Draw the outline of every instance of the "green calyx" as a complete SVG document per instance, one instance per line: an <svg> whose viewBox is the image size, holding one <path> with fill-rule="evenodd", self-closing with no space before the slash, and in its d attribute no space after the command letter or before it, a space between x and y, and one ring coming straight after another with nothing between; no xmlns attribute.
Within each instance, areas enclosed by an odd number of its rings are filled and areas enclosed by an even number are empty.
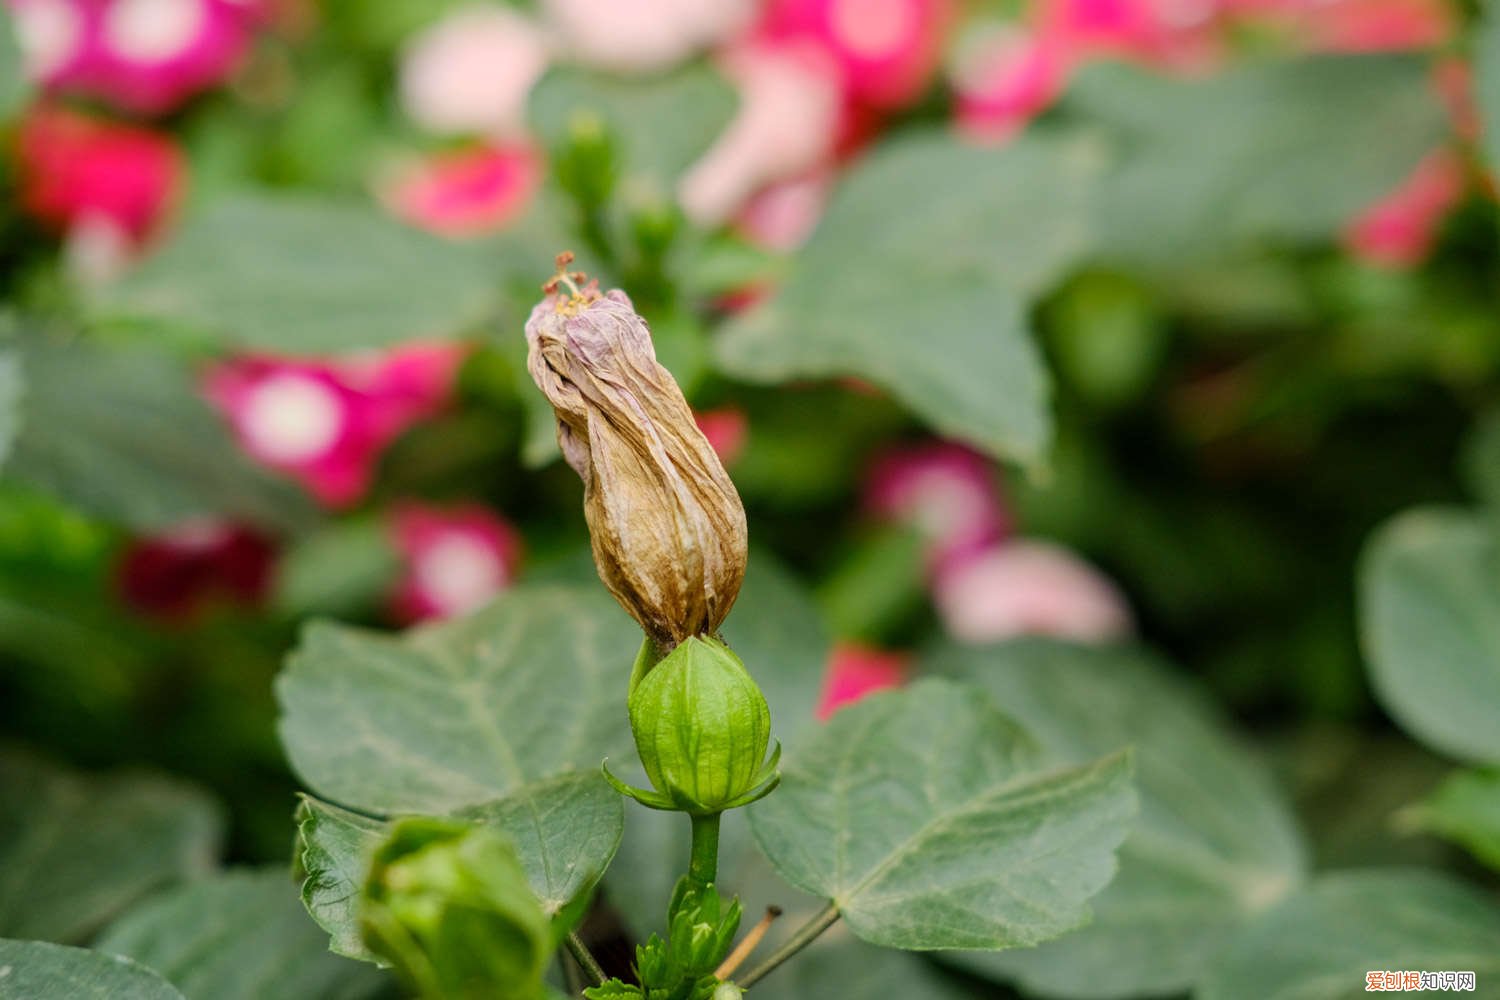
<svg viewBox="0 0 1500 1000"><path fill-rule="evenodd" d="M532 1000L544 996L543 973L555 947L550 923L538 904L510 842L493 831L447 820L411 818L398 821L374 855L360 900L360 930L367 947L391 963L400 977L422 998Z"/></svg>
<svg viewBox="0 0 1500 1000"><path fill-rule="evenodd" d="M779 782L779 743L771 750L769 710L765 698L739 658L721 640L700 636L687 639L653 665L654 650L643 646L632 677L628 708L636 746L654 791L630 787L605 770L606 777L618 791L652 808L708 815L748 804L768 794Z"/></svg>
<svg viewBox="0 0 1500 1000"><path fill-rule="evenodd" d="M589 1000L721 1000L724 985L714 973L730 952L741 920L741 907L737 898L725 902L713 885L698 885L685 877L677 883L668 911L668 932L665 939L655 933L636 949L635 963L639 985L615 980L584 991Z"/></svg>

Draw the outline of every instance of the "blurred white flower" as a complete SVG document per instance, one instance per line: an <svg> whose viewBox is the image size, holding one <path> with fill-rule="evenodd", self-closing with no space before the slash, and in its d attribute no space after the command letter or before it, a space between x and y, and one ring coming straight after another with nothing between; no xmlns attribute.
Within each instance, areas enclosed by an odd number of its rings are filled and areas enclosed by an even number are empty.
<svg viewBox="0 0 1500 1000"><path fill-rule="evenodd" d="M666 68L704 49L729 39L748 25L756 10L756 0L544 0L543 7L563 51L587 65L619 72L645 72Z"/></svg>
<svg viewBox="0 0 1500 1000"><path fill-rule="evenodd" d="M479 5L460 8L408 41L400 60L400 90L403 107L412 120L425 129L440 133L470 133L497 136L515 135L523 130L528 93L547 66L549 54L543 31L524 15L503 6Z"/></svg>
<svg viewBox="0 0 1500 1000"><path fill-rule="evenodd" d="M1104 642L1129 634L1133 627L1127 604L1116 586L1099 571L1065 548L1041 541L1024 540L1005 543L939 574L932 594L938 612L952 637L968 642L990 642L1023 635L1045 635L1087 642Z"/></svg>
<svg viewBox="0 0 1500 1000"><path fill-rule="evenodd" d="M793 45L771 46L756 45L737 50L724 59L724 71L737 84L741 103L736 117L710 149L682 179L678 193L681 206L692 221L705 227L720 224L737 212L753 194L766 185L806 173L830 158L837 141L843 104L840 72L817 50Z"/></svg>

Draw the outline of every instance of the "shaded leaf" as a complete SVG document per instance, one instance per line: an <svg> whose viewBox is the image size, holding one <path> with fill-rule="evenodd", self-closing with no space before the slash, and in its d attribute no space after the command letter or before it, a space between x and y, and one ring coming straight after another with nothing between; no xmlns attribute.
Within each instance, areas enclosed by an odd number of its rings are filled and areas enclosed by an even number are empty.
<svg viewBox="0 0 1500 1000"><path fill-rule="evenodd" d="M488 608L466 618L413 630L401 638L326 622L309 625L277 683L282 739L294 768L316 793L367 811L445 813L502 798L532 782L572 770L593 770L606 757L632 748L623 697L641 634L601 587L527 586L510 589Z"/></svg>
<svg viewBox="0 0 1500 1000"><path fill-rule="evenodd" d="M384 975L329 953L325 936L298 904L296 884L281 867L273 870L230 872L171 890L130 911L106 930L94 946L101 951L127 956L160 972L187 996L227 1000L257 1000L272 996L296 997L300 1000L355 1000L376 995L387 987Z"/></svg>
<svg viewBox="0 0 1500 1000"><path fill-rule="evenodd" d="M13 350L0 351L0 466L4 465L19 432L22 420L22 407L24 396L24 380L20 356Z"/></svg>
<svg viewBox="0 0 1500 1000"><path fill-rule="evenodd" d="M1360 575L1362 641L1377 697L1385 709L1413 736L1442 752L1472 762L1500 762L1500 727L1494 723L1500 710L1500 553L1490 525L1478 516L1452 509L1430 508L1406 512L1382 527L1366 548Z"/></svg>
<svg viewBox="0 0 1500 1000"><path fill-rule="evenodd" d="M718 339L719 361L730 375L761 382L853 376L887 389L934 428L1010 459L1039 461L1050 435L1045 372L1031 339L1025 312L1031 299L1053 284L1086 246L1092 190L1102 158L1097 145L1079 140L1029 132L1001 151L969 148L944 133L922 132L886 143L854 168L837 192L819 229L796 260L788 279L771 301L729 322Z"/></svg>
<svg viewBox="0 0 1500 1000"><path fill-rule="evenodd" d="M842 1000L887 1000L900 997L915 1000L962 1000L978 995L945 973L927 957L873 946L856 939L847 929L836 924L809 948L754 986L753 995L759 1000L804 1000L827 997ZM783 917L782 924L795 926L796 920Z"/></svg>
<svg viewBox="0 0 1500 1000"><path fill-rule="evenodd" d="M1000 948L1031 945L1081 925L1089 918L1087 903L1115 874L1114 850L1125 837L1134 809L1128 754L1116 754L1071 770L1047 770L1033 741L972 687L930 679L901 692L881 692L839 712L799 754L789 756L780 790L749 809L756 840L780 873L794 885L833 901L854 934L872 943L905 949Z"/></svg>
<svg viewBox="0 0 1500 1000"><path fill-rule="evenodd" d="M1029 993L1064 997L1125 997L1162 995L1184 990L1196 980L1205 962L1248 917L1294 888L1303 877L1303 847L1288 808L1263 766L1229 733L1228 723L1203 697L1140 651L1080 647L1045 641L1024 641L986 648L949 646L932 653L929 666L977 685L1038 738L1053 763L1075 764L1129 745L1134 751L1141 814L1119 854L1119 875L1093 902L1094 920L1080 931L1031 951L947 956L965 968L1019 981Z"/></svg>
<svg viewBox="0 0 1500 1000"><path fill-rule="evenodd" d="M82 941L111 918L149 892L179 880L203 874L213 868L219 851L222 823L217 806L199 789L165 777L136 772L87 777L28 757L0 755L0 934L71 942Z"/></svg>
<svg viewBox="0 0 1500 1000"><path fill-rule="evenodd" d="M1480 10L1478 25L1473 37L1474 95L1480 114L1483 151L1492 169L1500 164L1500 11L1492 5L1484 5Z"/></svg>
<svg viewBox="0 0 1500 1000"><path fill-rule="evenodd" d="M1451 775L1429 798L1415 806L1405 817L1416 827L1458 843L1489 867L1500 870L1500 771L1461 771Z"/></svg>
<svg viewBox="0 0 1500 1000"><path fill-rule="evenodd" d="M1326 876L1262 914L1256 922L1240 933L1230 947L1215 958L1194 996L1199 1000L1350 1000L1365 996L1367 970L1465 970L1474 972L1481 992L1500 975L1500 907L1484 893L1440 873L1411 869L1381 869L1343 872Z"/></svg>
<svg viewBox="0 0 1500 1000"><path fill-rule="evenodd" d="M12 1000L184 1000L183 995L160 975L127 958L71 947L35 941L0 940L0 997Z"/></svg>
<svg viewBox="0 0 1500 1000"><path fill-rule="evenodd" d="M17 27L14 16L8 8L0 12L0 117L9 117L20 111L30 96L31 85L26 75L23 55L17 36Z"/></svg>
<svg viewBox="0 0 1500 1000"><path fill-rule="evenodd" d="M414 338L447 336L462 332L494 308L499 295L497 262L483 245L446 241L399 224L372 206L291 195L244 194L212 203L186 222L169 243L117 283L104 290L95 308L104 318L148 318L210 333L237 347L289 353L327 353L375 348Z"/></svg>

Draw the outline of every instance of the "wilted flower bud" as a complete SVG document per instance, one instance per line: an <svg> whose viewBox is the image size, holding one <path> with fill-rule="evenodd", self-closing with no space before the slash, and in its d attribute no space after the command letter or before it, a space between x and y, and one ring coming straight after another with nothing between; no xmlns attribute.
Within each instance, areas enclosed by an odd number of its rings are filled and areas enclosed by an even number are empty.
<svg viewBox="0 0 1500 1000"><path fill-rule="evenodd" d="M361 898L360 923L364 942L390 963L423 1000L477 1000L484 998L534 1000L543 996L542 973L554 949L551 928L508 841L492 831L440 819L412 818L398 821L382 846L375 852Z"/></svg>
<svg viewBox="0 0 1500 1000"><path fill-rule="evenodd" d="M721 642L712 638L690 637L634 684L627 704L638 753L656 792L633 789L609 778L619 790L648 806L706 815L747 804L767 794L778 782L779 745L767 760L770 721L767 701L739 658Z"/></svg>
<svg viewBox="0 0 1500 1000"><path fill-rule="evenodd" d="M534 308L526 325L530 373L557 413L559 443L566 460L582 478L595 561L603 582L661 650L670 649L691 636L715 633L738 596L747 558L746 522L739 496L669 372L657 363L648 327L621 290L601 293L592 285L580 292L550 294ZM570 275L557 279L571 286Z"/></svg>

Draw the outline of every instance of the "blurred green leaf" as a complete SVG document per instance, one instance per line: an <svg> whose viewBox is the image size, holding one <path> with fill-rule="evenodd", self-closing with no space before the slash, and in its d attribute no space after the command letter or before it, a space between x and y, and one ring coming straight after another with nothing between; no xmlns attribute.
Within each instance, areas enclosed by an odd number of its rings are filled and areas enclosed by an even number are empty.
<svg viewBox="0 0 1500 1000"><path fill-rule="evenodd" d="M273 605L293 616L325 615L344 616L367 610L388 592L400 568L399 556L390 539L390 528L382 518L364 518L334 522L313 533L297 539L277 563Z"/></svg>
<svg viewBox="0 0 1500 1000"><path fill-rule="evenodd" d="M1461 457L1461 467L1470 490L1489 508L1496 523L1500 525L1500 411L1492 411L1481 417L1465 441Z"/></svg>
<svg viewBox="0 0 1500 1000"><path fill-rule="evenodd" d="M1380 529L1366 548L1360 573L1361 633L1375 692L1384 708L1413 736L1444 753L1471 762L1500 763L1500 657L1500 549L1489 524L1475 514L1449 508L1424 508L1403 513Z"/></svg>
<svg viewBox="0 0 1500 1000"><path fill-rule="evenodd" d="M597 770L566 774L523 786L501 800L459 811L454 817L501 830L508 836L544 913L570 927L619 847L624 823L621 797L610 788ZM307 796L299 809L300 861L307 876L302 889L304 902L316 921L332 936L331 950L350 957L373 960L359 939L356 906L372 852L386 837L390 823L353 813Z"/></svg>
<svg viewBox="0 0 1500 1000"><path fill-rule="evenodd" d="M417 629L399 638L326 622L309 625L277 683L281 736L293 767L316 793L353 807L378 812L447 812L505 797L525 785L566 771L597 768L604 757L627 752L631 746L623 695L640 638L638 629L600 587L521 586L502 594L492 606L466 618Z"/></svg>
<svg viewBox="0 0 1500 1000"><path fill-rule="evenodd" d="M111 925L94 944L100 951L126 956L160 972L188 997L221 1000L259 1000L271 996L295 997L299 1000L357 1000L379 994L387 987L386 976L329 953L325 936L298 904L296 884L282 867L268 870L229 872L171 890L135 908Z"/></svg>
<svg viewBox="0 0 1500 1000"><path fill-rule="evenodd" d="M1432 833L1459 844L1489 867L1500 870L1500 772L1469 770L1454 773L1428 798L1402 815L1416 828Z"/></svg>
<svg viewBox="0 0 1500 1000"><path fill-rule="evenodd" d="M119 282L104 289L94 307L99 317L164 321L210 333L239 348L290 353L344 352L380 347L419 337L444 337L463 332L497 307L500 291L499 257L483 244L451 242L420 232L386 217L375 206L294 195L244 194L214 202L190 218L167 244Z"/></svg>
<svg viewBox="0 0 1500 1000"><path fill-rule="evenodd" d="M311 516L311 505L297 488L254 465L234 443L227 428L198 393L185 363L154 351L37 337L27 339L20 347L25 382L20 429L4 474L48 491L85 512L138 530L162 529L195 517L229 515L268 525L298 524Z"/></svg>
<svg viewBox="0 0 1500 1000"><path fill-rule="evenodd" d="M902 692L881 692L837 713L799 753L789 755L780 789L750 808L751 827L762 850L788 882L831 901L855 935L874 944L905 949L1002 948L1034 945L1088 922L1088 900L1107 884L1115 872L1114 852L1127 833L1135 808L1128 753L1115 754L1074 769L1048 771L1033 741L970 686L928 679Z"/></svg>
<svg viewBox="0 0 1500 1000"><path fill-rule="evenodd" d="M1073 934L1028 951L943 956L968 969L1015 980L1030 994L1084 998L1153 996L1183 991L1196 981L1206 962L1249 917L1296 887L1303 877L1303 850L1295 824L1265 768L1234 739L1225 720L1202 695L1138 651L1088 648L1043 641L1023 641L988 648L949 646L931 655L931 668L977 685L1039 739L1051 762L1075 765L1126 746L1134 747L1141 816L1119 853L1119 875L1093 902L1094 921Z"/></svg>
<svg viewBox="0 0 1500 1000"><path fill-rule="evenodd" d="M29 97L31 85L26 75L23 56L17 36L17 27L13 12L8 8L0 11L0 117L8 118L18 112Z"/></svg>
<svg viewBox="0 0 1500 1000"><path fill-rule="evenodd" d="M135 772L87 777L26 756L0 754L0 934L72 942L80 942L143 895L174 882L206 873L215 865L220 845L221 819L217 806L200 789L163 776Z"/></svg>
<svg viewBox="0 0 1500 1000"><path fill-rule="evenodd" d="M21 360L17 352L7 349L0 352L0 468L2 468L20 431L25 390Z"/></svg>
<svg viewBox="0 0 1500 1000"><path fill-rule="evenodd" d="M1477 28L1473 35L1473 66L1475 74L1473 90L1480 114L1483 152L1492 170L1500 163L1500 11L1491 4L1481 5Z"/></svg>
<svg viewBox="0 0 1500 1000"><path fill-rule="evenodd" d="M99 952L36 941L0 940L0 968L6 971L0 983L0 995L17 1000L185 1000L184 995L157 973L129 959Z"/></svg>
<svg viewBox="0 0 1500 1000"><path fill-rule="evenodd" d="M810 1000L814 998L837 998L841 1000L890 1000L895 997L916 1000L956 1000L989 995L966 987L923 956L873 946L857 940L844 929L835 926L807 950L801 953L754 987L753 994L758 1000Z"/></svg>
<svg viewBox="0 0 1500 1000"><path fill-rule="evenodd" d="M1045 372L1030 337L1026 313L1029 300L1052 285L1088 244L1088 215L1102 154L1094 143L1030 132L1000 151L971 148L942 133L920 132L890 141L864 159L840 186L820 227L790 268L788 279L771 300L728 322L718 341L720 364L735 377L762 382L846 376L869 380L892 393L936 429L1017 461L1039 462L1050 438Z"/></svg>
<svg viewBox="0 0 1500 1000"><path fill-rule="evenodd" d="M1462 970L1475 972L1481 993L1500 976L1500 908L1487 894L1438 872L1395 868L1343 872L1325 876L1267 911L1238 935L1231 946L1214 958L1194 997L1200 1000L1350 1000L1365 995L1366 973L1373 970Z"/></svg>
<svg viewBox="0 0 1500 1000"><path fill-rule="evenodd" d="M1100 253L1109 260L1133 267L1203 263L1255 242L1301 243L1330 241L1364 208L1396 187L1451 130L1444 110L1429 82L1426 59L1384 55L1327 57L1255 63L1203 78L1175 79L1122 64L1096 64L1070 87L1066 106L1101 124L1116 140L1123 161L1108 178L1101 198Z"/></svg>
<svg viewBox="0 0 1500 1000"><path fill-rule="evenodd" d="M528 116L536 132L551 149L565 140L576 116L592 114L602 119L612 139L622 146L625 185L645 183L653 188L652 194L671 196L676 177L703 154L728 122L736 107L736 96L725 80L708 65L699 62L657 77L629 78L571 68L557 68L548 73L532 91Z"/></svg>

